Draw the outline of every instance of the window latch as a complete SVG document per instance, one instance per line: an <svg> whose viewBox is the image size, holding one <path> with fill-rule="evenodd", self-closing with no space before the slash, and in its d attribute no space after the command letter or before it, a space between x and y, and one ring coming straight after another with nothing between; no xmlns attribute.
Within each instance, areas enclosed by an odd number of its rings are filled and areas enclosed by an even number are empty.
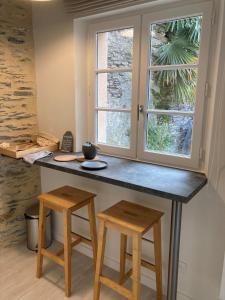
<svg viewBox="0 0 225 300"><path fill-rule="evenodd" d="M144 113L144 105L138 105L137 107L138 115L138 119L139 121L139 117L140 113Z"/></svg>

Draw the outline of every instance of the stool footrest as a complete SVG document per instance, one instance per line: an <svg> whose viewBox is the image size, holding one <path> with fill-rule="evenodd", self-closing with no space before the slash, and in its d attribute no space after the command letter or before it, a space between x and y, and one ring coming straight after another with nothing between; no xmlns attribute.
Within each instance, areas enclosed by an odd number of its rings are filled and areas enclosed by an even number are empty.
<svg viewBox="0 0 225 300"><path fill-rule="evenodd" d="M71 248L72 248L81 243L82 241L82 239L80 238L78 238L71 243Z"/></svg>
<svg viewBox="0 0 225 300"><path fill-rule="evenodd" d="M78 239L80 239L80 242L84 243L90 246L92 246L92 242L91 239L89 239L76 233L72 232L71 233L72 237Z"/></svg>
<svg viewBox="0 0 225 300"><path fill-rule="evenodd" d="M91 221L87 218L81 216L74 213L71 214L71 215L76 217L84 221L88 222Z"/></svg>
<svg viewBox="0 0 225 300"><path fill-rule="evenodd" d="M133 270L132 268L126 273L125 274L120 280L120 284L122 285L132 276Z"/></svg>
<svg viewBox="0 0 225 300"><path fill-rule="evenodd" d="M56 256L62 256L60 255L64 254L64 248L62 247L61 249L56 252L55 253Z"/></svg>
<svg viewBox="0 0 225 300"><path fill-rule="evenodd" d="M142 240L149 243L154 244L155 242L151 240L144 237L142 237Z"/></svg>
<svg viewBox="0 0 225 300"><path fill-rule="evenodd" d="M130 300L133 299L132 294L132 292L128 289L119 284L112 280L104 276L100 276L100 279L99 279L101 283L114 290L115 290L121 295L125 297Z"/></svg>
<svg viewBox="0 0 225 300"><path fill-rule="evenodd" d="M156 266L153 264L147 261L142 259L141 262L141 266L142 266L154 272L156 272ZM126 255L127 259L132 260L133 256L132 254L128 253L126 253Z"/></svg>
<svg viewBox="0 0 225 300"><path fill-rule="evenodd" d="M50 252L45 249L41 249L41 254L49 259L62 266L64 266L64 260L59 257L56 255Z"/></svg>
<svg viewBox="0 0 225 300"><path fill-rule="evenodd" d="M81 238L77 238L76 240L71 243L71 248L75 247L77 245L82 242ZM62 248L55 253L56 256L62 256L60 255L64 254L64 247Z"/></svg>

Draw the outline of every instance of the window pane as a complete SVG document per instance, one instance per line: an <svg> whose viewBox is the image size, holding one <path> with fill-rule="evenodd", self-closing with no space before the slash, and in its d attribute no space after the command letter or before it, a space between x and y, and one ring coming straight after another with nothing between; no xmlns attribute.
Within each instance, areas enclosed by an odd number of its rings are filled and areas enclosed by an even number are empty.
<svg viewBox="0 0 225 300"><path fill-rule="evenodd" d="M200 41L202 22L202 16L194 16L165 22L152 24L150 28L151 35L150 40L151 47L150 60L151 65L162 65L185 64L192 64L198 62L200 45Z"/></svg>
<svg viewBox="0 0 225 300"><path fill-rule="evenodd" d="M133 58L133 35L134 31L133 28L127 28L129 29L115 30L107 32L97 33L97 68L103 69L107 68L118 67L131 67Z"/></svg>
<svg viewBox="0 0 225 300"><path fill-rule="evenodd" d="M98 114L98 143L106 144L109 145L119 147L129 148L130 144L130 139L131 121L131 117L130 113L122 112L99 111Z"/></svg>
<svg viewBox="0 0 225 300"><path fill-rule="evenodd" d="M150 71L149 90L149 95L148 108L151 109L176 110L189 111L194 111L195 102L196 96L197 74L197 69L178 69L174 70Z"/></svg>
<svg viewBox="0 0 225 300"><path fill-rule="evenodd" d="M124 72L122 73L101 73L97 75L97 79L98 107L117 108L122 108L127 109L131 108L132 90L132 72Z"/></svg>
<svg viewBox="0 0 225 300"><path fill-rule="evenodd" d="M191 151L192 138L193 120L192 116L165 115L153 114L152 113L148 115L147 123L146 142L146 151L154 151L164 153L185 155L190 157Z"/></svg>

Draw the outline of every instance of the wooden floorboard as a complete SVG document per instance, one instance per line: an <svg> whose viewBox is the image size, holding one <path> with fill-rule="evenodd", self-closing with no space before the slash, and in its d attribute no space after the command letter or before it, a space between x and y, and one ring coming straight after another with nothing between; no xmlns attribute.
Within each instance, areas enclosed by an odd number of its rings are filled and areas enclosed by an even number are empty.
<svg viewBox="0 0 225 300"><path fill-rule="evenodd" d="M64 295L64 275L63 268L44 258L44 276L40 279L36 279L35 275L36 267L36 253L28 250L24 244L18 246L0 250L0 299L9 300L57 300L68 299ZM72 267L72 295L69 299L74 300L92 300L94 271L92 259L76 251L73 252ZM103 286L101 290L101 299L108 300L123 300L126 299L108 288ZM155 292L142 285L141 294L141 300L155 300ZM107 267L104 267L104 274L115 280L118 280L118 273ZM61 245L55 242L52 248L55 252ZM127 287L131 287L129 281Z"/></svg>

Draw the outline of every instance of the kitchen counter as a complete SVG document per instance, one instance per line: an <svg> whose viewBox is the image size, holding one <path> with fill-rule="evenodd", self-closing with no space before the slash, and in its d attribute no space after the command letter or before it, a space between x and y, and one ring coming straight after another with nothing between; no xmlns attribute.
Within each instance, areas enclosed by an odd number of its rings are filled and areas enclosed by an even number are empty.
<svg viewBox="0 0 225 300"><path fill-rule="evenodd" d="M69 162L60 162L56 161L51 157L41 159L36 162L37 165L89 178L112 184L150 194L172 200L180 201L184 203L189 202L198 191L207 183L207 179L204 174L195 172L167 167L120 158L104 155L99 155L99 159L108 162L108 168L96 171L91 171L82 169L79 162L75 161ZM54 155L63 154L59 152L58 153L54 153Z"/></svg>

